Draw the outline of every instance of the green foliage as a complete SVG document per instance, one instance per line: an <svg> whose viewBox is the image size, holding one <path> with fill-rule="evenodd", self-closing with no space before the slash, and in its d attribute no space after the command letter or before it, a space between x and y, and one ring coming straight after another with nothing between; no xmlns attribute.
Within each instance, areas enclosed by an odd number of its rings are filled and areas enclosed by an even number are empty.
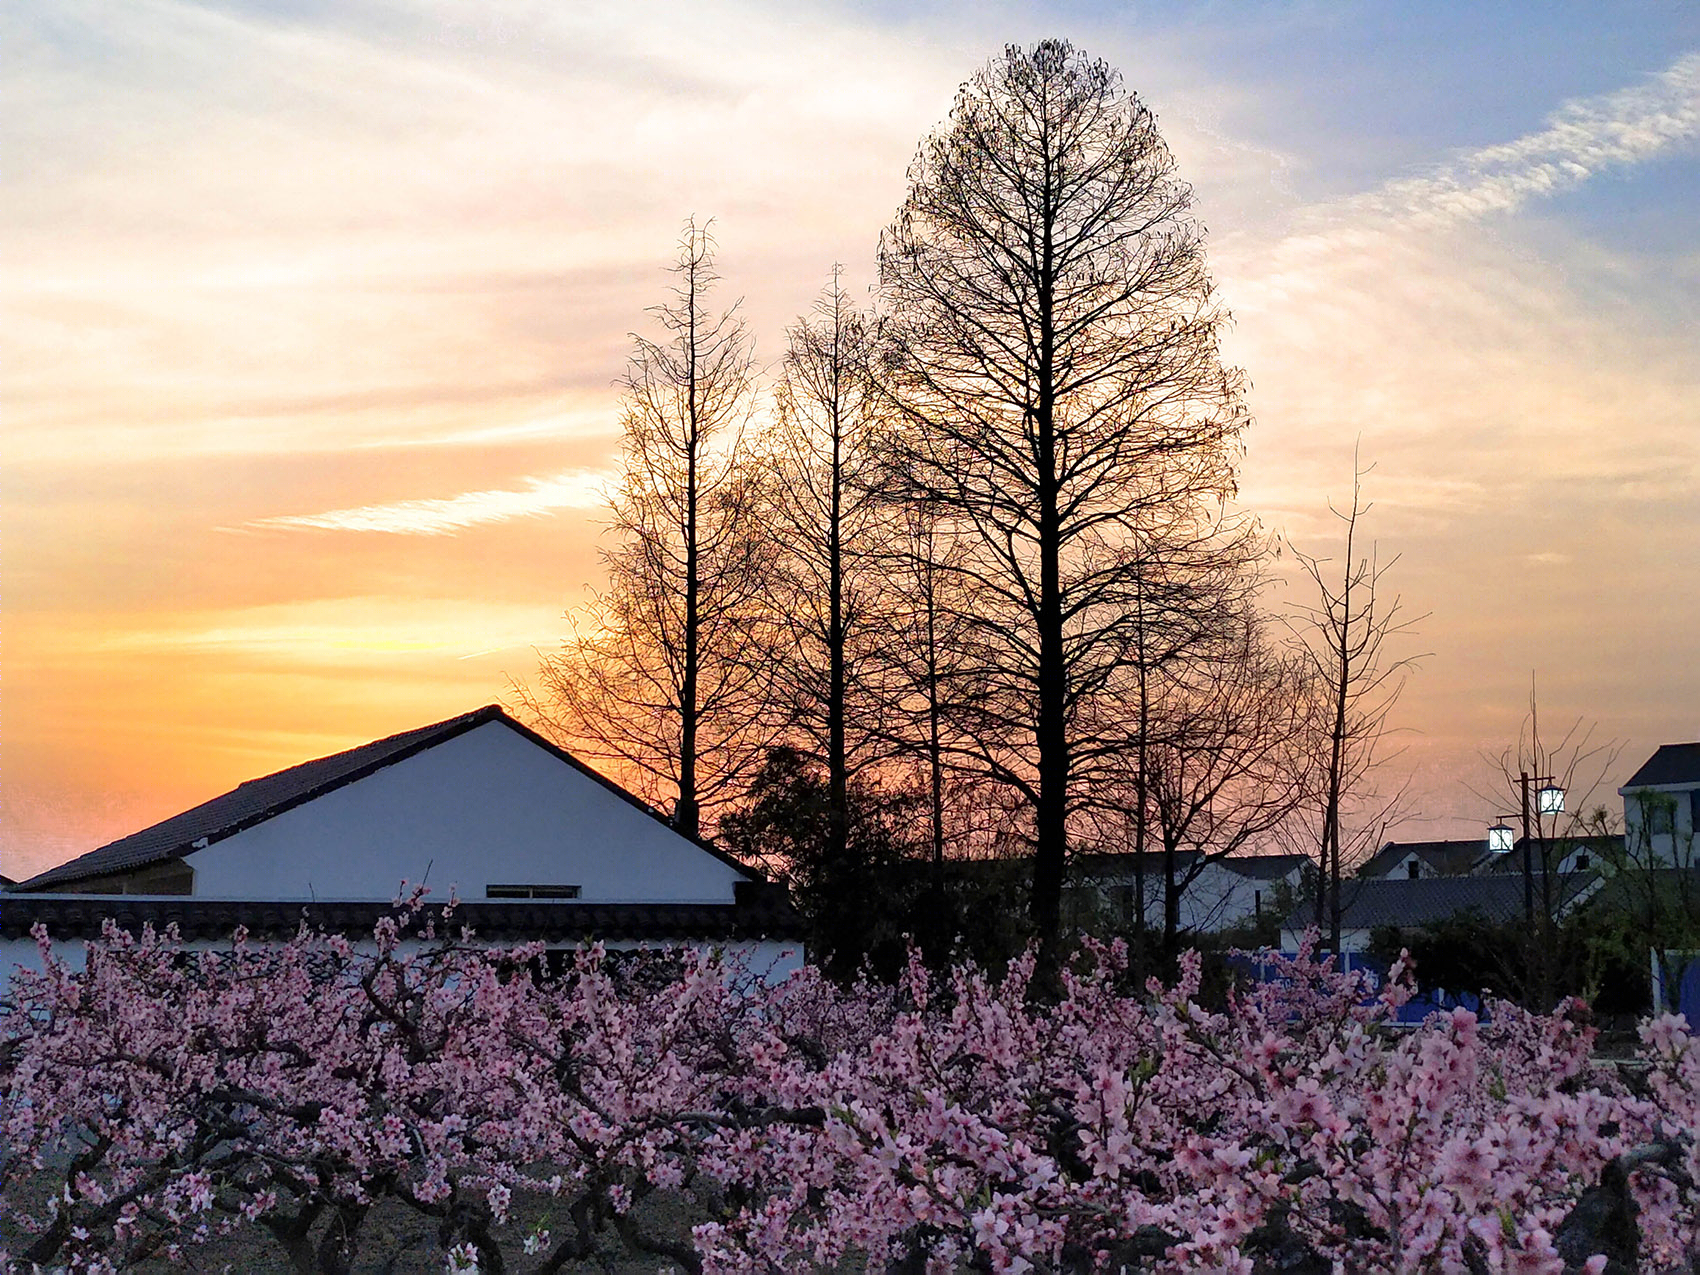
<svg viewBox="0 0 1700 1275"><path fill-rule="evenodd" d="M850 977L867 961L881 967L902 963L903 931L892 926L889 891L896 867L919 856L923 849L911 830L922 826L919 796L906 791L888 792L872 784L853 782L847 788L846 844L841 855L831 849L829 781L824 766L796 748L771 748L741 807L721 820L720 841L728 851L747 862L768 865L783 875L810 926L808 945L813 958L836 977Z"/></svg>
<svg viewBox="0 0 1700 1275"><path fill-rule="evenodd" d="M849 980L865 969L884 980L894 978L904 965L911 940L937 967L964 958L995 969L1020 952L1032 935L1024 919L1033 866L1025 859L930 862L924 794L853 780L847 788L846 850L838 857L831 850L829 782L824 765L796 748L772 748L740 808L720 821L720 843L745 862L763 864L786 880L809 926L808 946L812 959L836 979Z"/></svg>
<svg viewBox="0 0 1700 1275"><path fill-rule="evenodd" d="M1378 961L1390 964L1407 950L1414 963L1414 975L1420 989L1427 993L1441 988L1453 993L1490 993L1522 1003L1528 1001L1535 992L1535 952L1530 934L1523 922L1490 923L1474 910L1422 926L1383 926L1372 931L1368 954Z"/></svg>

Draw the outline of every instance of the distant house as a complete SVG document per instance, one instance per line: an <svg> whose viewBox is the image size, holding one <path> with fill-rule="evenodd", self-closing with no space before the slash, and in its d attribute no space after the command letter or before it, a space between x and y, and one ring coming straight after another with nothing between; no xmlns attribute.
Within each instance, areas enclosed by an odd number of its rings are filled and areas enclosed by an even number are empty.
<svg viewBox="0 0 1700 1275"><path fill-rule="evenodd" d="M1645 866L1694 867L1700 860L1696 855L1696 834L1700 829L1700 743L1664 744L1617 790L1624 801L1626 851L1633 860Z"/></svg>
<svg viewBox="0 0 1700 1275"><path fill-rule="evenodd" d="M1180 930L1195 934L1217 933L1254 921L1279 907L1284 911L1309 859L1303 854L1250 854L1210 857L1193 851L1176 854L1176 879L1183 883L1180 901ZM1138 914L1140 865L1132 852L1078 855L1070 865L1065 903L1073 920L1090 928L1094 919L1120 929L1132 924ZM1144 912L1147 927L1162 927L1164 917L1164 860L1160 852L1144 855Z"/></svg>
<svg viewBox="0 0 1700 1275"><path fill-rule="evenodd" d="M1471 914L1493 925L1525 916L1524 860L1528 860L1535 906L1543 907L1546 890L1552 890L1555 911L1561 914L1583 902L1599 886L1598 870L1616 859L1622 848L1621 836L1586 836L1517 839L1509 853L1491 853L1484 838L1387 843L1361 866L1354 878L1341 882L1342 951L1363 952L1374 929L1388 926L1419 927ZM1315 918L1314 903L1307 902L1283 923L1283 947L1289 950Z"/></svg>
<svg viewBox="0 0 1700 1275"><path fill-rule="evenodd" d="M1486 853L1484 838L1465 840L1440 840L1405 842L1388 842L1360 867L1356 875L1363 879L1405 879L1412 880L1465 875L1473 871Z"/></svg>
<svg viewBox="0 0 1700 1275"><path fill-rule="evenodd" d="M95 934L106 915L128 924L177 922L187 937L221 939L239 922L255 933L292 934L303 918L351 933L368 932L406 882L431 886L431 901L464 900L459 919L492 940L542 940L563 945L594 937L612 942L737 942L762 962L796 950L801 925L780 888L710 844L682 836L654 809L492 705L247 782L232 791L30 878L10 890L0 911L0 940L14 959L27 959L29 926L43 920L56 940Z"/></svg>
<svg viewBox="0 0 1700 1275"><path fill-rule="evenodd" d="M1509 852L1485 854L1475 871L1481 875L1514 875L1521 878L1526 857L1533 873L1538 877L1546 863L1552 873L1563 874L1603 869L1620 861L1625 843L1622 834L1560 834L1544 838L1517 838Z"/></svg>
<svg viewBox="0 0 1700 1275"><path fill-rule="evenodd" d="M1277 921L1285 913L1308 859L1306 855L1248 854L1212 858L1191 850L1176 855L1177 880L1182 883L1179 930L1192 935L1216 934L1264 917ZM1133 853L1082 853L1071 856L1066 868L1060 903L1064 930L1102 935L1129 933L1136 923L1139 865ZM1010 855L971 859L949 858L942 868L946 888L965 897L975 897L994 914L1008 918L1027 914L1034 864L1030 857ZM1160 931L1164 921L1164 862L1161 852L1144 855L1145 918L1148 929ZM930 861L918 860L892 865L884 870L894 892L909 891L935 871Z"/></svg>
<svg viewBox="0 0 1700 1275"><path fill-rule="evenodd" d="M1521 919L1525 913L1524 886L1520 875L1485 874L1410 878L1390 877L1342 881L1341 891L1341 952L1354 953L1366 951L1374 930L1384 927L1418 927L1470 915L1492 925ZM1593 872L1554 875L1553 884L1555 911L1561 916L1586 900L1599 887L1600 877ZM1294 911L1282 926L1281 949L1293 951L1306 930L1314 923L1314 903L1307 903Z"/></svg>

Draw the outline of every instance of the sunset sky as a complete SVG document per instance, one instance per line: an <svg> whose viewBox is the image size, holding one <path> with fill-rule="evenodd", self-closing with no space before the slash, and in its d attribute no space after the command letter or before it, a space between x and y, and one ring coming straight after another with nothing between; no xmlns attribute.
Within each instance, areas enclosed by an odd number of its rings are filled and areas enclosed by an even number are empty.
<svg viewBox="0 0 1700 1275"><path fill-rule="evenodd" d="M1409 612L1430 614L1401 653L1429 652L1398 709L1415 815L1399 836L1475 835L1498 813L1469 791L1496 782L1481 756L1515 740L1535 677L1545 726L1585 719L1624 746L1612 788L1660 743L1700 739L1700 12L1684 4L1169 4L445 3L351 0L242 4L64 0L6 8L3 98L3 646L0 867L21 878L268 771L504 698L596 580L601 491L617 446L616 382L686 217L715 218L725 302L740 296L765 364L839 262L864 287L918 140L946 117L957 85L1004 44L1059 34L1116 65L1155 112L1208 228L1213 273L1236 322L1226 348L1252 384L1240 503L1311 553L1331 548L1327 501L1349 495L1354 442L1373 463L1368 522Z"/></svg>

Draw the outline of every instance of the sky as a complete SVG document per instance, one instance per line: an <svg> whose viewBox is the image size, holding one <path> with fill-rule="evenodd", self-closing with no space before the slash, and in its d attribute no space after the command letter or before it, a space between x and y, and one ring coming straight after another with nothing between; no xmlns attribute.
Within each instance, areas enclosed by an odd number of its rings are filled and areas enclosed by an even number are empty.
<svg viewBox="0 0 1700 1275"><path fill-rule="evenodd" d="M1399 654L1424 656L1400 699L1391 782L1409 781L1404 837L1473 836L1511 807L1488 757L1516 741L1535 685L1545 734L1582 721L1619 750L1594 796L1602 801L1659 743L1700 740L1700 9L1681 4L823 3L570 3L308 0L271 4L65 0L4 10L0 129L7 197L0 205L0 438L0 869L22 878L271 770L506 698L566 631L564 616L597 582L602 493L618 448L618 381L686 217L714 218L724 302L738 299L769 367L837 263L863 287L918 142L946 119L956 87L1005 44L1061 35L1113 64L1154 112L1207 228L1212 274L1234 321L1224 349L1251 384L1239 503L1307 553L1338 552L1328 502L1349 498L1356 448L1387 588L1420 623Z"/></svg>

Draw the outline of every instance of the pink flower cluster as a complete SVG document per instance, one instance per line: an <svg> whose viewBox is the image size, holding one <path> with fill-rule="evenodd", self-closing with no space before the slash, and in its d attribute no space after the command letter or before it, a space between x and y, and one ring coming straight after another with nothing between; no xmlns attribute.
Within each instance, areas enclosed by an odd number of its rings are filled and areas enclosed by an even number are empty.
<svg viewBox="0 0 1700 1275"><path fill-rule="evenodd" d="M1379 995L1309 958L1274 962L1280 979L1236 992L1219 1013L1201 1007L1196 955L1175 987L1128 988L1121 950L1095 947L1063 979L1060 997L1034 997L1030 958L997 977L966 967L936 977L914 958L899 986L837 988L809 970L773 986L716 956L684 949L627 957L590 946L549 977L536 947L493 950L435 929L417 897L367 945L305 931L291 943L188 952L173 934L107 932L78 973L44 954L45 973L16 976L0 1037L7 1263L118 1269L246 1224L267 1228L299 1270L347 1271L371 1206L390 1198L431 1216L457 1268L550 1270L591 1253L604 1232L688 1271L815 1271L863 1253L873 1269L1552 1272L1674 1268L1700 1255L1694 1132L1700 1125L1700 1046L1679 1018L1647 1023L1636 1060L1597 1064L1583 1007L1537 1017L1497 1004L1488 1024L1461 1010L1408 1030L1389 1025L1407 985L1395 975ZM687 1194L705 1217L692 1242L646 1231L636 1204L656 1189ZM559 1196L559 1211L505 1248L502 1233L516 1192Z"/></svg>
<svg viewBox="0 0 1700 1275"><path fill-rule="evenodd" d="M1388 1022L1409 991L1397 975L1378 998L1325 965L1275 960L1280 979L1234 995L1222 1013L1198 1005L1199 958L1187 957L1178 986L1125 994L1121 953L1112 947L1067 979L1060 1004L1038 1004L1027 994L1032 962L1018 962L1001 981L958 969L941 985L916 961L908 968L905 1008L861 1051L840 1053L822 1066L781 1056L749 1079L758 1100L828 1113L818 1137L785 1132L728 1146L711 1171L757 1189L758 1202L727 1222L698 1229L714 1270L821 1269L855 1249L944 1273L971 1259L999 1271L1121 1269L1202 1270L1552 1271L1605 1268L1612 1255L1587 1217L1613 1206L1598 1187L1607 1165L1631 1157L1638 1166L1617 1213L1635 1217L1642 1239L1628 1269L1674 1268L1700 1253L1693 1185L1700 1114L1700 1048L1677 1018L1647 1024L1642 1056L1627 1073L1590 1063L1592 1035L1579 1004L1542 1018L1496 1004L1491 1026L1460 1010L1402 1032Z"/></svg>

